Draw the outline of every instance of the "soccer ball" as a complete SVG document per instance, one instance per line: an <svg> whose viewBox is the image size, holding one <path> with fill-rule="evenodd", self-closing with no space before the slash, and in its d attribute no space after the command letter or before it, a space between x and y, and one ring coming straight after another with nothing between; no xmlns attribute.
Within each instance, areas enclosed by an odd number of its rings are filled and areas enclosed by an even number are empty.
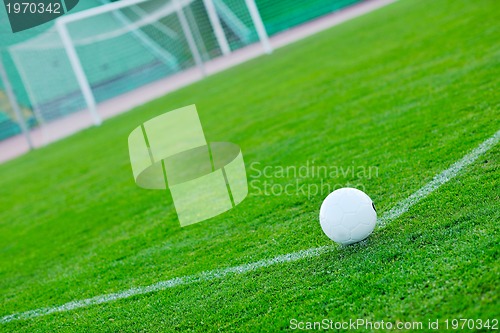
<svg viewBox="0 0 500 333"><path fill-rule="evenodd" d="M368 237L375 228L377 215L374 204L368 195L358 189L352 188L342 188L332 192L326 197L321 206L319 218L321 227L326 235L334 241L343 245L349 245L360 241Z"/></svg>

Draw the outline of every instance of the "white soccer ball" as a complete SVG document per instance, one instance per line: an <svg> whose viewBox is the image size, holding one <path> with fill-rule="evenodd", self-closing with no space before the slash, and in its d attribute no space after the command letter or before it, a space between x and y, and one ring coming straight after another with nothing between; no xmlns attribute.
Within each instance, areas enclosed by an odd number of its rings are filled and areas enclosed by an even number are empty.
<svg viewBox="0 0 500 333"><path fill-rule="evenodd" d="M320 225L326 235L334 241L343 245L349 245L360 241L368 237L375 228L377 216L374 204L368 195L358 189L352 188L341 188L330 193L323 202L320 209Z"/></svg>

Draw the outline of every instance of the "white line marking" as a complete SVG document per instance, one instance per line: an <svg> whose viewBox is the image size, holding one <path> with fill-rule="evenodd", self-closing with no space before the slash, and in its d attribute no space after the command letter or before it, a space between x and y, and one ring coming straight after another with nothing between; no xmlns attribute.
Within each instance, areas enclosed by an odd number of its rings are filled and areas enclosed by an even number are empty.
<svg viewBox="0 0 500 333"><path fill-rule="evenodd" d="M431 193L454 177L464 168L476 161L478 157L482 155L498 143L500 139L500 130L477 147L464 157L436 176L428 183L423 187L411 195L406 199L399 202L390 210L383 215L377 222L378 228L383 228L387 223L403 214L409 210L409 208L416 204Z"/></svg>
<svg viewBox="0 0 500 333"><path fill-rule="evenodd" d="M67 303L60 306L43 308L20 313L12 314L1 318L0 322L5 323L17 320L23 320L60 312L69 311L80 308L105 303L138 295L167 289L182 285L222 278L229 274L241 274L281 263L287 263L310 257L315 257L334 249L334 246L324 246L317 248L313 248L292 253L276 256L276 257L238 266L202 272L198 274L180 277L156 283L152 285L134 288L116 293L98 296L91 298Z"/></svg>
<svg viewBox="0 0 500 333"><path fill-rule="evenodd" d="M276 256L276 257L238 266L202 272L198 274L180 277L156 283L152 285L128 289L124 291L71 302L59 306L44 308L8 315L1 318L0 323L6 323L18 320L24 320L56 313L69 311L89 306L105 303L138 295L159 291L178 286L207 281L215 279L219 279L231 274L242 274L278 264L292 262L308 258L316 257L331 251L338 247L331 245L316 248L312 248L292 253ZM407 198L401 201L379 219L377 227L382 228L387 225L390 221L396 219L406 212L412 207L448 181L457 176L460 171L474 162L482 155L495 146L500 141L500 129L491 137L482 143L475 149L444 171L434 177L433 180Z"/></svg>

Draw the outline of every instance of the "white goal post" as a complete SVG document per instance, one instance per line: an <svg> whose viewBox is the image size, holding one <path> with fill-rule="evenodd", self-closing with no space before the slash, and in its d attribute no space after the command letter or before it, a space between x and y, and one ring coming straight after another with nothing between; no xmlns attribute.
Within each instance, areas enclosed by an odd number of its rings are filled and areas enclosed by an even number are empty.
<svg viewBox="0 0 500 333"><path fill-rule="evenodd" d="M97 108L99 103L183 70L196 67L205 75L204 62L219 57L229 55L232 51L253 43L260 42L266 54L272 51L263 23L254 0L127 0L111 2L106 0L107 4L58 18L53 28L28 41L12 46L9 50L41 124L77 111L87 110L94 124L99 125L102 120Z"/></svg>

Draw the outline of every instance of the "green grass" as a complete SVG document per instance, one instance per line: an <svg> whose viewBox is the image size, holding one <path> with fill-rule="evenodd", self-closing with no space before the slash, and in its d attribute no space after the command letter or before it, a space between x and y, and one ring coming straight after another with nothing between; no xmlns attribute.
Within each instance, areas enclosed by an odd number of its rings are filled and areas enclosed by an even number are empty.
<svg viewBox="0 0 500 333"><path fill-rule="evenodd" d="M331 244L321 231L316 215L325 194L268 196L258 195L255 190L236 208L213 219L180 229L170 196L163 191L146 191L134 185L128 158L127 137L131 130L152 116L196 102L208 140L237 142L243 152L250 181L257 179L249 167L257 161L262 166L301 166L312 160L317 165L378 167L378 176L369 178L351 174L322 180L334 184L360 184L376 203L379 215L430 181L434 175L445 169L499 129L500 54L498 14L496 1L429 1L405 0L214 76L54 144L0 166L0 284L1 316L114 292L211 269L229 267L313 247ZM500 153L497 146L458 176L382 230L376 230L365 246L342 247L317 258L273 266L253 272L184 286L91 307L3 324L1 332L26 332L251 331L275 331L289 328L289 320L356 319L402 321L455 318L499 318L500 303L498 290ZM275 184L296 184L292 177L270 179ZM299 179L300 184L319 184L322 178Z"/></svg>

